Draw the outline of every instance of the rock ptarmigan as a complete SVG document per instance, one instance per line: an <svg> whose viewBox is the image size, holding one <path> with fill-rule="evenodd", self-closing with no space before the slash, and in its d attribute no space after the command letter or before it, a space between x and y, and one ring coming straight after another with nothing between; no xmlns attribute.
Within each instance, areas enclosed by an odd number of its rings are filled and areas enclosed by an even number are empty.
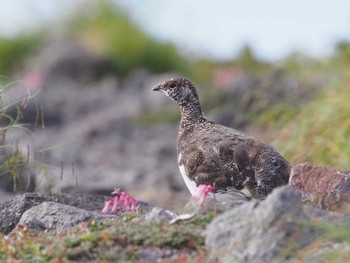
<svg viewBox="0 0 350 263"><path fill-rule="evenodd" d="M275 187L287 184L289 179L290 169L289 163L271 146L254 137L242 132L216 123L207 119L202 112L197 92L193 84L188 80L181 78L173 78L155 86L152 90L162 92L178 104L180 108L181 118L177 143L178 159L179 169L188 189L192 195L196 194L198 185L203 184L214 185L217 191L224 191L232 187L238 190L246 188L255 199L264 199Z"/></svg>

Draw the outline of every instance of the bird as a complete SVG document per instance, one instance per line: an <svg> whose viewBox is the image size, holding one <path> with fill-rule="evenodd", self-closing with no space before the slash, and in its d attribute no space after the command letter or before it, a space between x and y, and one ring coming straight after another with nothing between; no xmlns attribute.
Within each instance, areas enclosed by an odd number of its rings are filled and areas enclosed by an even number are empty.
<svg viewBox="0 0 350 263"><path fill-rule="evenodd" d="M161 92L171 99L179 106L181 117L178 134L177 143L178 163L180 172L185 183L191 194L194 195L198 192L198 186L204 184L214 186L217 192L223 192L232 189L239 191L246 189L249 194L255 199L263 200L276 187L288 184L289 177L291 166L288 161L281 156L271 145L264 143L255 137L243 132L230 127L225 126L207 119L202 110L196 88L188 79L178 77L169 79L153 87L151 90Z"/></svg>

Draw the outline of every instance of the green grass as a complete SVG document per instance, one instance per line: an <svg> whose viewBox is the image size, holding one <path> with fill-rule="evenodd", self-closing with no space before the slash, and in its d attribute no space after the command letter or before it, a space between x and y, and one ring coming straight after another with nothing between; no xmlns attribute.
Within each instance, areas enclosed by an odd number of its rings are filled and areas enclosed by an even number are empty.
<svg viewBox="0 0 350 263"><path fill-rule="evenodd" d="M279 131L273 133L275 138L274 144L281 152L285 157L294 162L309 162L316 165L322 165L346 169L350 169L350 108L349 106L350 96L347 77L339 84L330 86L318 94L313 100L298 108L292 109L274 108L263 118L271 120L270 127Z"/></svg>
<svg viewBox="0 0 350 263"><path fill-rule="evenodd" d="M112 66L115 72L120 76L124 76L132 70L138 68L144 68L155 73L171 71L186 72L188 69L185 59L180 56L175 46L169 43L158 41L151 37L142 30L120 9L120 7L111 1L105 0L93 4L88 8L86 12L82 11L67 19L67 25L73 34L82 40L84 44L98 54L112 61Z"/></svg>
<svg viewBox="0 0 350 263"><path fill-rule="evenodd" d="M0 38L0 76L9 76L14 70L22 68L24 65L25 59L30 52L38 45L43 36L43 32L30 32L32 33L21 34L11 38L3 38L5 37Z"/></svg>
<svg viewBox="0 0 350 263"><path fill-rule="evenodd" d="M53 179L51 172L54 167L45 164L45 156L48 151L58 150L58 147L42 148L33 151L30 146L25 143L27 139L35 141L32 131L27 125L21 123L23 115L22 113L25 109L29 101L37 103L37 114L35 123L31 126L42 128L44 127L44 114L41 109L40 104L36 99L36 93L32 94L28 94L20 100L7 100L9 94L13 85L9 85L0 87L0 120L1 124L0 129L0 181L2 188L8 191L13 192L34 191L39 182L45 180L49 181ZM7 111L15 109L15 116L10 116ZM43 178L38 178L33 175L37 173L43 175ZM14 132L15 136L10 136Z"/></svg>
<svg viewBox="0 0 350 263"><path fill-rule="evenodd" d="M205 253L204 244L204 239L201 233L202 227L189 223L171 225L164 223L126 221L118 221L103 223L90 222L73 228L68 231L58 234L41 232L37 233L30 232L24 228L20 228L17 232L5 238L0 235L0 260L30 260L27 262L44 262L71 261L104 260L108 261L115 260L137 261L140 255L138 251L142 248L154 249L157 248L172 249L188 253L192 251L199 257Z"/></svg>
<svg viewBox="0 0 350 263"><path fill-rule="evenodd" d="M25 154L23 153L19 141L7 141L7 134L13 130L19 129L28 134L31 132L19 123L22 117L22 111L26 103L31 97L29 96L20 101L18 101L7 103L4 100L6 97L9 86L0 87L0 120L1 124L0 131L0 179L4 187L9 190L10 188L14 191L22 191L30 188L32 184L30 173L30 169L28 169L29 159L29 151ZM13 117L9 116L7 113L10 107L15 107L17 111L17 115ZM12 186L5 182L12 182Z"/></svg>
<svg viewBox="0 0 350 263"><path fill-rule="evenodd" d="M108 262L117 260L131 262L139 261L141 257L140 251L144 250L169 251L183 259L177 262L193 262L205 262L205 258L208 258L209 252L204 243L204 230L214 217L214 213L210 212L196 217L190 220L171 225L167 223L145 222L137 220L139 215L133 213L113 221L109 220L102 222L91 221L74 227L69 230L58 233L50 232L32 232L20 226L17 231L6 237L0 234L0 261L51 262L65 262L104 261ZM276 258L277 262L279 257L301 259L316 250L335 243L344 244L350 244L350 232L346 226L320 222L314 220L306 222L301 221L300 230L287 237L290 241ZM294 241L293 235L302 235L302 228L311 228L321 230L309 246L299 247ZM332 253L333 249L322 253L319 259L331 259L338 260L348 257L342 249L340 254Z"/></svg>

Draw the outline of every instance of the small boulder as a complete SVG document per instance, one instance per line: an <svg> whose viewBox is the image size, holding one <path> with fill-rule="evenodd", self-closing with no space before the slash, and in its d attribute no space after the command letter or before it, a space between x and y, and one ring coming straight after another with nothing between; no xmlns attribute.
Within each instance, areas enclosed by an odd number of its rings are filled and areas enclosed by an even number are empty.
<svg viewBox="0 0 350 263"><path fill-rule="evenodd" d="M23 213L32 207L46 201L52 201L56 200L52 197L48 197L40 194L30 193L25 194L16 196L11 200L3 204L0 204L0 233L8 234L15 228L21 217Z"/></svg>
<svg viewBox="0 0 350 263"><path fill-rule="evenodd" d="M149 212L144 215L144 220L147 222L169 222L173 219L174 219L176 215L172 212L164 208L160 207L153 207Z"/></svg>
<svg viewBox="0 0 350 263"><path fill-rule="evenodd" d="M53 202L44 202L40 204L31 208L24 213L21 218L18 224L23 225L30 229L35 231L52 230L61 231L66 230L72 227L77 224L91 220L96 220L101 219L106 216L96 213L88 211L82 209L67 205Z"/></svg>
<svg viewBox="0 0 350 263"><path fill-rule="evenodd" d="M206 232L206 245L212 250L214 255L220 255L220 261L225 262L271 262L278 259L278 262L282 262L290 257L299 249L311 243L318 233L313 226L303 227L303 224L308 217L303 211L299 195L288 186L276 188L264 201L251 201L226 212L215 219L208 225Z"/></svg>
<svg viewBox="0 0 350 263"><path fill-rule="evenodd" d="M40 204L44 202L52 202L64 204L72 206L89 211L94 212L99 212L103 207L104 203L109 197L98 195L86 194L78 193L66 194L51 196L46 196L41 194L35 193L24 193L26 194L17 195L12 199L0 205L0 233L8 234L14 229L24 213L31 208ZM143 208L148 204L143 204L142 207Z"/></svg>

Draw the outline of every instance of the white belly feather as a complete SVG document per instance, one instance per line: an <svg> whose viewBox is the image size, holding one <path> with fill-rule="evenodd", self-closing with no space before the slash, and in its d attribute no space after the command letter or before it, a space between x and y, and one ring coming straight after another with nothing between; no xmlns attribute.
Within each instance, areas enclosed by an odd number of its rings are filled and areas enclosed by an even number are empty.
<svg viewBox="0 0 350 263"><path fill-rule="evenodd" d="M179 169L183 179L187 187L193 196L194 195L198 192L198 189L195 182L190 180L187 174L186 173L185 168L183 164L180 165L181 161L181 152L178 156L178 159Z"/></svg>
<svg viewBox="0 0 350 263"><path fill-rule="evenodd" d="M185 170L185 168L183 164L180 165L181 161L181 152L178 156L178 163L180 172L185 183L188 189L192 195L197 195L198 193L198 188L195 182L189 179L189 178ZM241 192L246 195L246 196L251 197L251 194L248 189L244 188L243 189L239 191L237 190L235 191Z"/></svg>

